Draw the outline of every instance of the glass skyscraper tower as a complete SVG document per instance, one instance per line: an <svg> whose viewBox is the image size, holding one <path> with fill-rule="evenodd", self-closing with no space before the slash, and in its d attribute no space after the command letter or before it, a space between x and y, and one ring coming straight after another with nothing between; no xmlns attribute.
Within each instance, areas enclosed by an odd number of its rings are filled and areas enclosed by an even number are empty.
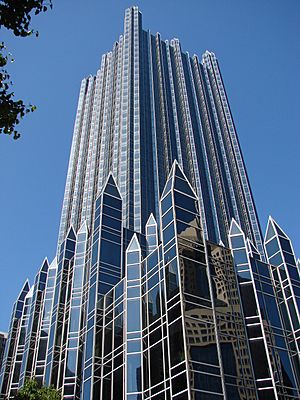
<svg viewBox="0 0 300 400"><path fill-rule="evenodd" d="M60 226L57 255L51 263L44 260L31 287L26 281L14 305L0 376L0 398L6 399L15 394L27 378L34 377L44 384L53 385L61 391L64 399L102 400L222 400L291 400L300 398L300 277L291 243L285 233L271 217L263 240L245 167L216 56L207 50L201 60L182 51L178 39L166 41L142 29L142 18L137 6L125 12L124 33L114 45L112 51L104 55L96 75L87 77L81 84Z"/></svg>

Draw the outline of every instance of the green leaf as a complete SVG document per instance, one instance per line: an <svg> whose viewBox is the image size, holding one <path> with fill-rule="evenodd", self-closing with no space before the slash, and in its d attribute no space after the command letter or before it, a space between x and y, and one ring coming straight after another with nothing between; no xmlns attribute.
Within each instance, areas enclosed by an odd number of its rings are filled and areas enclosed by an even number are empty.
<svg viewBox="0 0 300 400"><path fill-rule="evenodd" d="M11 53L6 54L6 48L3 40L0 44L0 133L11 135L13 132L13 138L17 140L20 136L15 127L27 113L35 111L36 107L31 105L27 106L20 100L14 100L15 93L10 90L13 83L10 79L10 75L2 68L7 65L8 61L14 62ZM46 12L49 6L52 10L52 0L0 0L0 28L4 27L13 32L14 35L21 37L27 37L32 35L39 36L39 32L31 28L32 15L37 15L42 12Z"/></svg>

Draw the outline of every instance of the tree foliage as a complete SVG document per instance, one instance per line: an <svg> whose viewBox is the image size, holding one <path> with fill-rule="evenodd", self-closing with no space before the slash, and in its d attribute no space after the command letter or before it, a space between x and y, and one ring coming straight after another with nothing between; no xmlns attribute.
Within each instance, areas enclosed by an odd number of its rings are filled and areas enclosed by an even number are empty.
<svg viewBox="0 0 300 400"><path fill-rule="evenodd" d="M33 111L37 108L30 104L26 106L22 100L15 100L15 95L11 88L13 84L6 68L7 64L14 61L10 53L8 53L4 42L0 42L0 133L12 135L14 139L18 139L20 135L16 128L22 118L28 113ZM38 36L38 31L34 31L30 26L32 15L37 15L41 12L47 11L48 7L52 8L52 0L0 0L0 28L5 28L12 31L15 36L24 37L33 35Z"/></svg>
<svg viewBox="0 0 300 400"><path fill-rule="evenodd" d="M32 379L31 380L27 380L24 385L17 393L14 397L14 400L61 400L62 397L59 391L56 390L52 387L41 387L39 383L36 380Z"/></svg>

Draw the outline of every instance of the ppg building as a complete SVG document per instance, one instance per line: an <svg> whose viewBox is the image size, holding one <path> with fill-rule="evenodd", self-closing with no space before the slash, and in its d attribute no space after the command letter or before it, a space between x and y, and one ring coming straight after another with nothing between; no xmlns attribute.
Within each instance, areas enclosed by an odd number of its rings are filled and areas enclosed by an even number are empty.
<svg viewBox="0 0 300 400"><path fill-rule="evenodd" d="M289 400L300 398L300 312L300 276L290 239L275 220L269 219L266 233L263 239L240 147L216 56L207 50L201 59L183 52L178 39L167 41L142 29L142 16L136 6L125 12L124 33L114 45L112 51L104 55L96 75L85 78L81 83L59 233L57 255L51 263L44 259L32 286L26 281L14 305L0 375L0 399L12 398L28 378L35 378L44 385L52 385L61 391L63 399L88 400Z"/></svg>

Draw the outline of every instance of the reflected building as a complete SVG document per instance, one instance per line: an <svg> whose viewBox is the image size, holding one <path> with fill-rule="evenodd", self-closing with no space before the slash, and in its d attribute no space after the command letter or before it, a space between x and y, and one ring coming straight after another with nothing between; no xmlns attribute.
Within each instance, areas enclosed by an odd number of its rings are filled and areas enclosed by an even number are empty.
<svg viewBox="0 0 300 400"><path fill-rule="evenodd" d="M27 378L35 377L41 384L52 385L61 391L64 399L91 400L290 400L299 398L300 367L299 362L300 331L299 327L300 283L299 270L289 238L271 217L263 242L248 179L217 60L213 53L205 52L201 61L182 52L178 39L167 41L142 29L142 17L136 6L125 12L124 33L114 45L113 50L102 57L101 66L96 75L84 79L81 85L60 226L57 254L51 264L45 259L32 286L26 281L14 306L0 374L0 399L12 398Z"/></svg>

